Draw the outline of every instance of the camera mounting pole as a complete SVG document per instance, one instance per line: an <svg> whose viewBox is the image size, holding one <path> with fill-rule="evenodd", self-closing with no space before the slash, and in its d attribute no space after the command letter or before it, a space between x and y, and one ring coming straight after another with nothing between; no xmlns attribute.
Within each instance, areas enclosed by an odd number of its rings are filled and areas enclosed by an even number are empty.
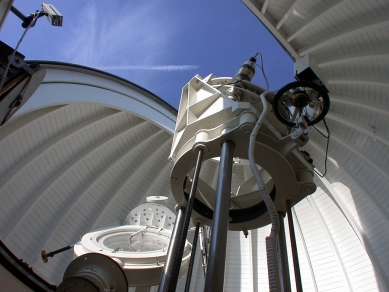
<svg viewBox="0 0 389 292"><path fill-rule="evenodd" d="M41 11L37 10L36 12L31 14L27 16L25 15L15 7L11 6L10 10L18 17L23 21L22 26L23 28L27 28L28 26L32 27L35 25L36 19L41 18L39 17L45 16L47 17L49 22L54 26L62 26L63 17L55 7L51 4L42 3L42 9ZM35 18L35 22L31 24L31 23Z"/></svg>

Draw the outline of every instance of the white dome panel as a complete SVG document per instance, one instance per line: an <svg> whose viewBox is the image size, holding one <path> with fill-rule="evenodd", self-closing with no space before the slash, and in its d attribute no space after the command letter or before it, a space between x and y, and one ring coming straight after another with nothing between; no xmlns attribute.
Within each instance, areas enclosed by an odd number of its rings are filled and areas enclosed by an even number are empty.
<svg viewBox="0 0 389 292"><path fill-rule="evenodd" d="M327 80L331 104L330 110L326 118L331 134L328 154L327 173L323 179L316 175L315 181L318 186L317 192L295 207L296 220L305 242L300 242L299 249L303 246L312 263L311 273L315 280L313 288L304 283L304 291L326 291L330 290L361 291L387 291L389 287L388 261L389 253L388 236L389 204L386 194L389 184L388 154L389 150L388 122L389 74L389 39L388 28L389 2L385 0L371 1L314 1L302 0L283 2L276 0L242 0L248 7L270 31L295 61L307 55L316 63ZM322 260L323 266L314 267L314 257L308 243L318 235L308 233L307 224L312 224L315 220L320 223L314 229L324 231L326 244L330 247L333 256ZM310 154L314 164L322 174L325 170L326 145L327 139L314 130L305 149ZM330 264L330 258L337 264L333 267L341 277L342 283L325 277L317 277L320 273L325 272L324 263ZM322 133L326 133L325 125L315 125ZM331 287L330 282L339 283L339 288Z"/></svg>
<svg viewBox="0 0 389 292"><path fill-rule="evenodd" d="M64 270L73 257L66 253L58 255L45 264L40 260L40 251L44 249L50 251L75 243L84 234L94 229L122 223L130 210L144 201L147 196L159 194L170 197L170 188L167 183L171 166L167 159L172 139L168 129L174 125L175 111L150 93L130 83L93 70L67 65L48 65L46 79L25 108L23 113L12 119L0 131L1 176L0 181L1 204L0 231L2 240L19 258L23 258L36 272L49 282L58 284L61 280ZM167 205L171 208L175 203L170 199Z"/></svg>

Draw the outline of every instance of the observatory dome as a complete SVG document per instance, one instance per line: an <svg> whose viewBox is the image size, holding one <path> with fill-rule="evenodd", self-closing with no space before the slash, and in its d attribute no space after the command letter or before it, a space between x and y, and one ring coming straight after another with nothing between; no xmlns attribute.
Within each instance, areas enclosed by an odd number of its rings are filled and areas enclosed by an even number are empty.
<svg viewBox="0 0 389 292"><path fill-rule="evenodd" d="M149 91L118 77L89 68L64 63L40 62L46 70L46 76L42 84L24 107L0 131L0 239L13 254L31 267L35 273L50 284L59 284L66 268L72 260L72 254L64 252L43 263L40 257L41 249L50 251L75 243L85 234L95 229L122 225L128 212L144 202L148 196L165 196L169 198L166 206L173 210L175 205L169 183L172 164L168 161L177 111ZM317 131L311 130L310 140L304 149L309 153L318 171L326 176L314 175L317 191L292 208L304 291L389 291L389 132L389 2L385 0L367 1L330 0L322 1L300 0L242 0L268 29L296 63L305 56L321 71L320 75L330 94L331 106L326 118L331 135L327 152L327 139ZM224 291L268 291L265 238L269 234L270 226L250 231L246 239L242 232L229 231L228 238ZM216 187L219 164L217 160L208 160L203 163L200 177L212 187ZM250 166L246 163L234 163L232 192L250 176ZM193 273L191 291L203 291L204 285L203 267L197 251ZM290 252L289 263L292 291L296 291L292 256ZM177 291L183 291L185 277L178 282ZM316 127L325 134L325 128L320 122Z"/></svg>

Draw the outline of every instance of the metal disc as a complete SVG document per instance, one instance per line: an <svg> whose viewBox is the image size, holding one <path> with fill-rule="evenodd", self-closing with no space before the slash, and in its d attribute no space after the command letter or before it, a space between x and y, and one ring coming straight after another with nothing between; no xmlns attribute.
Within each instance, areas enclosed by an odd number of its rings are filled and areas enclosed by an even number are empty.
<svg viewBox="0 0 389 292"><path fill-rule="evenodd" d="M100 291L97 286L90 281L90 280L80 277L71 277L73 278L69 278L61 283L58 287L56 291L57 292L98 292Z"/></svg>
<svg viewBox="0 0 389 292"><path fill-rule="evenodd" d="M87 279L95 285L102 291L113 289L116 292L127 292L128 288L128 282L123 270L118 263L109 257L98 253L90 253L81 256L72 261L67 268L64 274L63 280L65 281L71 278L80 278Z"/></svg>

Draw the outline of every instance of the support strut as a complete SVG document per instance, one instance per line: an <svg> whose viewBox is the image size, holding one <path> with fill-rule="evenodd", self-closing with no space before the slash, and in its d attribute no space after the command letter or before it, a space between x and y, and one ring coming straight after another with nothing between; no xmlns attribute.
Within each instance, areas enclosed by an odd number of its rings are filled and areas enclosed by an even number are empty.
<svg viewBox="0 0 389 292"><path fill-rule="evenodd" d="M193 240L191 256L188 269L187 275L185 288L184 292L189 292L193 268L196 252L198 237L199 233L200 223L197 223Z"/></svg>
<svg viewBox="0 0 389 292"><path fill-rule="evenodd" d="M208 250L207 235L208 231L207 227L203 226L205 227L201 227L200 232L199 230L200 242L201 257L202 263L204 277L204 281L206 277L206 272L208 260Z"/></svg>
<svg viewBox="0 0 389 292"><path fill-rule="evenodd" d="M165 264L163 270L159 287L158 292L166 292L172 276L172 272L175 260L175 256L177 252L179 240L179 232L181 231L183 224L184 213L183 212L183 208L178 208L178 213L177 213L175 225L173 230L171 240L169 246Z"/></svg>
<svg viewBox="0 0 389 292"><path fill-rule="evenodd" d="M227 240L229 219L229 215L231 188L233 159L234 143L231 141L224 141L221 146L220 164L218 182L216 192L215 206L214 211L212 225L212 232L210 244L209 255L205 287L204 292L219 291L223 291Z"/></svg>
<svg viewBox="0 0 389 292"><path fill-rule="evenodd" d="M295 233L293 222L293 218L290 201L288 200L286 201L287 209L288 221L290 238L291 242L292 253L295 277L296 287L297 292L301 292L303 291L302 286L301 276L299 263L297 247Z"/></svg>
<svg viewBox="0 0 389 292"><path fill-rule="evenodd" d="M200 172L203 155L203 150L199 149L194 174L190 192L185 210L185 214L182 215L182 223L178 227L177 221L173 232L167 256L167 258L162 275L161 282L159 287L158 292L165 292L167 291L172 292L176 291L176 288L184 249L187 236L187 232L189 225L197 188L197 184Z"/></svg>
<svg viewBox="0 0 389 292"><path fill-rule="evenodd" d="M279 217L280 227L278 238L278 245L279 263L281 263L280 268L280 274L282 277L283 292L291 292L291 287L290 278L289 267L287 249L285 231L284 218L285 214L280 212L278 213Z"/></svg>
<svg viewBox="0 0 389 292"><path fill-rule="evenodd" d="M41 251L41 257L44 263L47 263L48 261L48 257L53 257L57 254L72 248L74 247L71 245L67 246L62 248L48 253L44 250Z"/></svg>

